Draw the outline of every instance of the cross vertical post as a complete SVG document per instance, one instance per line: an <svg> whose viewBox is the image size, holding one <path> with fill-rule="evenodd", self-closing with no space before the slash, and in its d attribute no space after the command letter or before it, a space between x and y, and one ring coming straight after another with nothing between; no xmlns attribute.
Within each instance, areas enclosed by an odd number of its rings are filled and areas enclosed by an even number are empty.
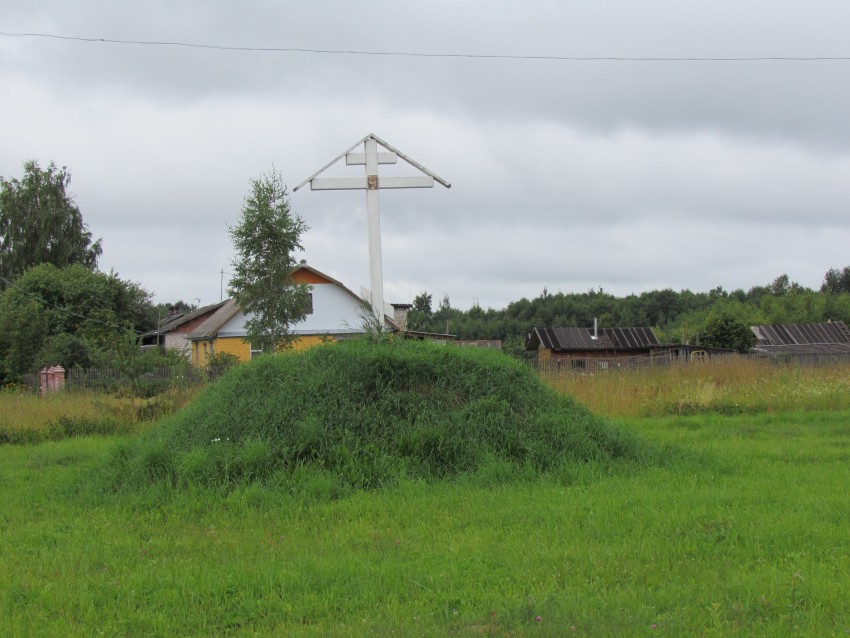
<svg viewBox="0 0 850 638"><path fill-rule="evenodd" d="M365 141L365 158L368 240L369 251L371 308L375 318L382 327L384 312L380 219L377 141L370 138Z"/></svg>

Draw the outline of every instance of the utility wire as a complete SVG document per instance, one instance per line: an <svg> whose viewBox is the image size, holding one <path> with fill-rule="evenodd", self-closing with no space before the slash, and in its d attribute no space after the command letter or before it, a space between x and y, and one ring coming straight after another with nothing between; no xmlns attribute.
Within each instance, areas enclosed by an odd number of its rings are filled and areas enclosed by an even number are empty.
<svg viewBox="0 0 850 638"><path fill-rule="evenodd" d="M109 323L96 319L87 316L73 311L65 307L54 305L36 293L30 292L17 285L15 281L0 276L0 280L4 282L9 286L16 289L20 292L33 298L40 303L73 316L111 328L123 331L131 330L138 335L146 334L144 332L123 326Z"/></svg>
<svg viewBox="0 0 850 638"><path fill-rule="evenodd" d="M850 56L763 56L741 57L693 57L589 56L527 55L505 54L449 53L406 51L379 51L344 49L322 49L291 47L263 47L233 46L175 41L138 40L85 37L40 33L0 32L1 37L41 38L96 43L127 45L182 47L187 48L243 52L299 53L337 55L404 57L512 60L539 61L606 62L780 62L784 61L799 62L850 61Z"/></svg>

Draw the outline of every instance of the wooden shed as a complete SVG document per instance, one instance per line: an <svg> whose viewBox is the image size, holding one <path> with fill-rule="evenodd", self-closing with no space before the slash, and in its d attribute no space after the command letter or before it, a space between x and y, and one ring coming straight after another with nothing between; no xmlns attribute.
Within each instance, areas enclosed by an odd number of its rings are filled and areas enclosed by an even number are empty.
<svg viewBox="0 0 850 638"><path fill-rule="evenodd" d="M588 360L606 361L612 359L650 355L660 344L652 328L636 327L591 328L579 327L537 327L530 333L526 342L526 351L536 351L540 361L553 360L570 360L573 368L585 368Z"/></svg>

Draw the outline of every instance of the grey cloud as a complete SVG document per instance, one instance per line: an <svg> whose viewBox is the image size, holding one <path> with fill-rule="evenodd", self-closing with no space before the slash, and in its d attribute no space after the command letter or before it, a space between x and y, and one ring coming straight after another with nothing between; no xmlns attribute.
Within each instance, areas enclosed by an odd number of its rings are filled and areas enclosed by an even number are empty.
<svg viewBox="0 0 850 638"><path fill-rule="evenodd" d="M452 190L381 193L387 297L403 300L424 290L462 305L500 306L543 289L582 290L598 286L622 294L653 288L751 287L785 272L801 283L817 287L827 267L847 265L850 129L845 113L850 87L844 80L849 62L641 63L398 58L291 53L245 53L0 38L0 80L11 97L0 104L0 116L7 123L0 152L0 175L17 175L25 158L67 164L74 176L73 189L93 234L104 237L103 265L141 282L164 299L219 299L221 270L231 261L226 226L236 222L249 179L275 165L292 187L368 132L377 133L453 183ZM771 2L769 12L756 3L607 2L371 3L367 9L356 3L123 3L89 0L73 6L63 2L13 5L4 13L5 31L39 31L101 37L317 48L622 56L848 55L845 30L850 10L844 2ZM304 239L307 260L356 290L368 281L363 193L304 192L293 193L292 204L312 228Z"/></svg>
<svg viewBox="0 0 850 638"><path fill-rule="evenodd" d="M408 58L296 53L247 53L133 45L91 44L48 41L14 42L20 52L14 62L28 74L87 89L113 90L180 103L239 92L259 96L320 96L327 100L345 99L366 100L380 96L400 109L433 108L454 115L501 121L553 120L604 133L629 127L654 131L721 130L738 136L779 137L830 149L850 143L850 128L843 113L850 97L850 86L841 80L848 62L669 62L584 62ZM850 21L850 9L838 3L823 3L828 10L802 9L795 3L773 3L769 14L735 3L734 23L722 5L666 3L597 3L593 6L563 3L532 3L519 8L511 3L489 3L487 12L478 5L377 3L368 10L348 2L286 5L268 3L191 5L184 9L165 2L126 7L103 1L84 13L59 3L50 12L50 20L19 17L20 22L89 36L312 48L626 56L847 55L841 25Z"/></svg>

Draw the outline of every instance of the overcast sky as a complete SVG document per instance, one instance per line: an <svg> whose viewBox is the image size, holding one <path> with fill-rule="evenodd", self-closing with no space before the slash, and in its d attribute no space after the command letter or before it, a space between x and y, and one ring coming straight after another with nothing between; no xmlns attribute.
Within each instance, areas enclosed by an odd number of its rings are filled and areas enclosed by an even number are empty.
<svg viewBox="0 0 850 638"><path fill-rule="evenodd" d="M0 36L0 176L20 178L26 159L69 167L73 194L93 235L104 239L100 267L142 284L159 301L218 302L233 254L226 226L237 224L250 180L275 166L291 189L368 133L374 133L451 183L452 188L381 191L385 298L391 302L409 302L421 291L449 297L454 307L499 307L543 291L582 292L599 287L618 295L661 289L751 288L787 273L792 280L817 289L827 269L850 264L850 59L813 61L593 61L241 51ZM360 2L194 2L97 0L24 2L1 1L0 32L241 47L520 56L660 58L850 57L850 2L831 1L616 1ZM305 187L292 195L291 204L309 226L300 256L357 292L369 282L364 191L311 191ZM363 170L340 162L326 176L361 176ZM392 167L396 174L416 174L413 168Z"/></svg>

